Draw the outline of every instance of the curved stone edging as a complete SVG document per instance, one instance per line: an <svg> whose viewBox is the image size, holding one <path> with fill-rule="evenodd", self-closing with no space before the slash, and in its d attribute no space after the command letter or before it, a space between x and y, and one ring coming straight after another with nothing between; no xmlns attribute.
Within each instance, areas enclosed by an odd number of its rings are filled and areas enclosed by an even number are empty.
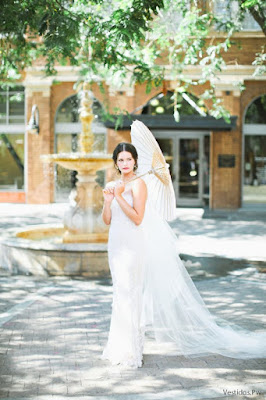
<svg viewBox="0 0 266 400"><path fill-rule="evenodd" d="M40 276L59 275L76 275L88 277L95 277L110 276L107 252L107 243L87 243L54 243L43 240L32 240L14 236L26 230L21 228L9 234L0 240L0 266L8 271L12 274L19 273L36 275ZM39 229L63 229L63 225L44 225L27 226L27 230L32 229L37 231Z"/></svg>

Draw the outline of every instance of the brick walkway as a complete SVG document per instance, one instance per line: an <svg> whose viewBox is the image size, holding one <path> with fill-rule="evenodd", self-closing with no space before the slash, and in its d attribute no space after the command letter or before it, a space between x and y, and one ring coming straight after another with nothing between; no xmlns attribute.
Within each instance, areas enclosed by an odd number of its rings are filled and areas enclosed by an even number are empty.
<svg viewBox="0 0 266 400"><path fill-rule="evenodd" d="M104 344L107 338L111 310L112 288L110 280L89 281L76 279L52 278L43 280L30 277L0 277L2 312L0 319L1 352L0 371L1 379L0 399L65 399L69 397L76 399L115 399L119 400L176 399L188 400L197 399L263 399L266 388L265 362L261 359L239 360L216 355L189 360L183 357L164 355L163 349L158 347L150 338L146 340L144 352L144 366L136 370L110 366L108 362L99 359ZM263 314L264 296L264 284L255 280L230 277L199 281L196 284L211 312L251 330L261 330L265 321ZM245 394L234 396L226 396L226 391L238 391Z"/></svg>
<svg viewBox="0 0 266 400"><path fill-rule="evenodd" d="M261 400L265 398L266 388L265 359L237 360L216 355L189 360L182 357L165 355L163 348L147 338L144 350L144 366L136 370L110 366L108 362L99 359L108 334L111 311L112 288L110 279L94 281L81 279L57 278L41 278L30 276L9 276L3 270L0 279L0 399L13 399L64 400L68 398L102 400L195 400L200 399ZM262 221L250 221L202 220L202 209L178 209L178 218L172 225L178 237L180 249L189 272L211 312L243 327L255 331L265 329L265 297L266 275L256 272L257 263L265 264L266 223ZM0 216L0 236L6 236L8 229L34 224L59 222L65 207L58 204L45 206L15 205L1 205Z"/></svg>

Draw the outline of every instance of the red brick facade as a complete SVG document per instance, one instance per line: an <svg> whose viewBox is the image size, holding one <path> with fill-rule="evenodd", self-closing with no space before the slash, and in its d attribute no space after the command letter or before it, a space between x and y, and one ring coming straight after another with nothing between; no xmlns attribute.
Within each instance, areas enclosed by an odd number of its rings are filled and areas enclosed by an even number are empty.
<svg viewBox="0 0 266 400"><path fill-rule="evenodd" d="M237 116L237 127L234 131L211 132L210 159L210 207L214 209L235 209L241 207L242 196L241 189L242 185L243 129L243 119L248 105L256 98L266 93L266 80L252 77L253 69L241 76L241 68L249 68L254 59L254 55L259 49L264 39L259 33L257 37L236 38L237 41L241 41L242 51L235 45L225 57L229 65L237 65L234 70L231 66L230 81L226 73L222 75L218 85L217 94L222 97L225 106L231 114ZM52 169L44 168L40 158L42 154L54 153L54 130L56 113L63 100L76 93L73 87L76 80L66 80L58 74L57 80L60 82L53 85L52 81L44 88L40 88L42 85L40 77L35 87L30 81L30 71L29 76L25 75L27 120L29 120L33 103L38 106L40 118L39 122L40 130L39 135L27 133L27 149L25 156L27 185L25 193L10 196L4 193L0 194L0 201L25 201L29 203L49 203L54 201L54 177ZM126 87L122 89L114 90L105 86L105 94L102 93L97 85L92 86L93 95L104 105L109 104L109 111L113 112L116 107L134 114L141 113L141 107L163 90L172 90L176 83L174 82L166 81L163 88L152 89L150 93L146 93L144 85L137 85L133 88ZM108 128L107 143L107 150L110 154L119 141L130 141L130 131L115 131ZM218 155L235 155L235 166L231 168L219 168L218 163ZM246 89L241 93L234 85L238 79L245 84ZM204 88L193 86L193 94L198 95ZM28 91L27 82L31 83Z"/></svg>

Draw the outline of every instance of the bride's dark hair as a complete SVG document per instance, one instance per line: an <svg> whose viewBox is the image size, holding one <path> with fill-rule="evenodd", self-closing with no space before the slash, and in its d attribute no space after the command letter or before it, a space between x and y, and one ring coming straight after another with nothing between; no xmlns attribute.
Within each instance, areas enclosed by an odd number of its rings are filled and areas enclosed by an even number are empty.
<svg viewBox="0 0 266 400"><path fill-rule="evenodd" d="M137 160L138 162L138 156L136 148L130 143L124 142L120 142L116 147L113 152L113 156L112 157L114 161L114 163L120 174L121 174L121 172L117 167L117 158L119 153L125 151L130 152L135 162L134 170L136 170L138 167Z"/></svg>

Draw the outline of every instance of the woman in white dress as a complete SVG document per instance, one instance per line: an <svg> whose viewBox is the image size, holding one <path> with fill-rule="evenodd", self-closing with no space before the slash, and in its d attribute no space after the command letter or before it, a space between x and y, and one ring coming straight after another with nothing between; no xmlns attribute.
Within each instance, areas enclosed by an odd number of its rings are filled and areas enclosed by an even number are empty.
<svg viewBox="0 0 266 400"><path fill-rule="evenodd" d="M103 354L103 358L107 358L114 364L121 364L134 367L140 367L142 363L144 333L140 325L140 320L142 308L142 298L145 244L142 224L147 196L147 190L145 182L141 179L130 182L125 188L125 183L134 178L137 165L137 152L133 145L126 143L121 143L116 148L113 155L116 167L121 174L121 178L114 187L104 189L103 221L110 226L108 248L109 263L113 284L113 294L112 315L108 342Z"/></svg>
<svg viewBox="0 0 266 400"><path fill-rule="evenodd" d="M152 191L149 191L149 180L139 178L128 183L136 174L138 156L135 147L129 143L120 143L113 152L115 167L121 175L121 179L103 189L104 203L102 216L105 223L110 226L108 248L109 263L113 284L113 299L111 320L108 340L101 357L110 361L113 365L117 364L137 368L142 366L144 338L145 332L151 333L159 344L166 344L165 348L171 354L182 355L189 358L205 356L213 353L235 358L260 358L266 356L266 333L251 332L211 314L208 309L179 257L176 237L167 223L155 209L152 199Z"/></svg>

